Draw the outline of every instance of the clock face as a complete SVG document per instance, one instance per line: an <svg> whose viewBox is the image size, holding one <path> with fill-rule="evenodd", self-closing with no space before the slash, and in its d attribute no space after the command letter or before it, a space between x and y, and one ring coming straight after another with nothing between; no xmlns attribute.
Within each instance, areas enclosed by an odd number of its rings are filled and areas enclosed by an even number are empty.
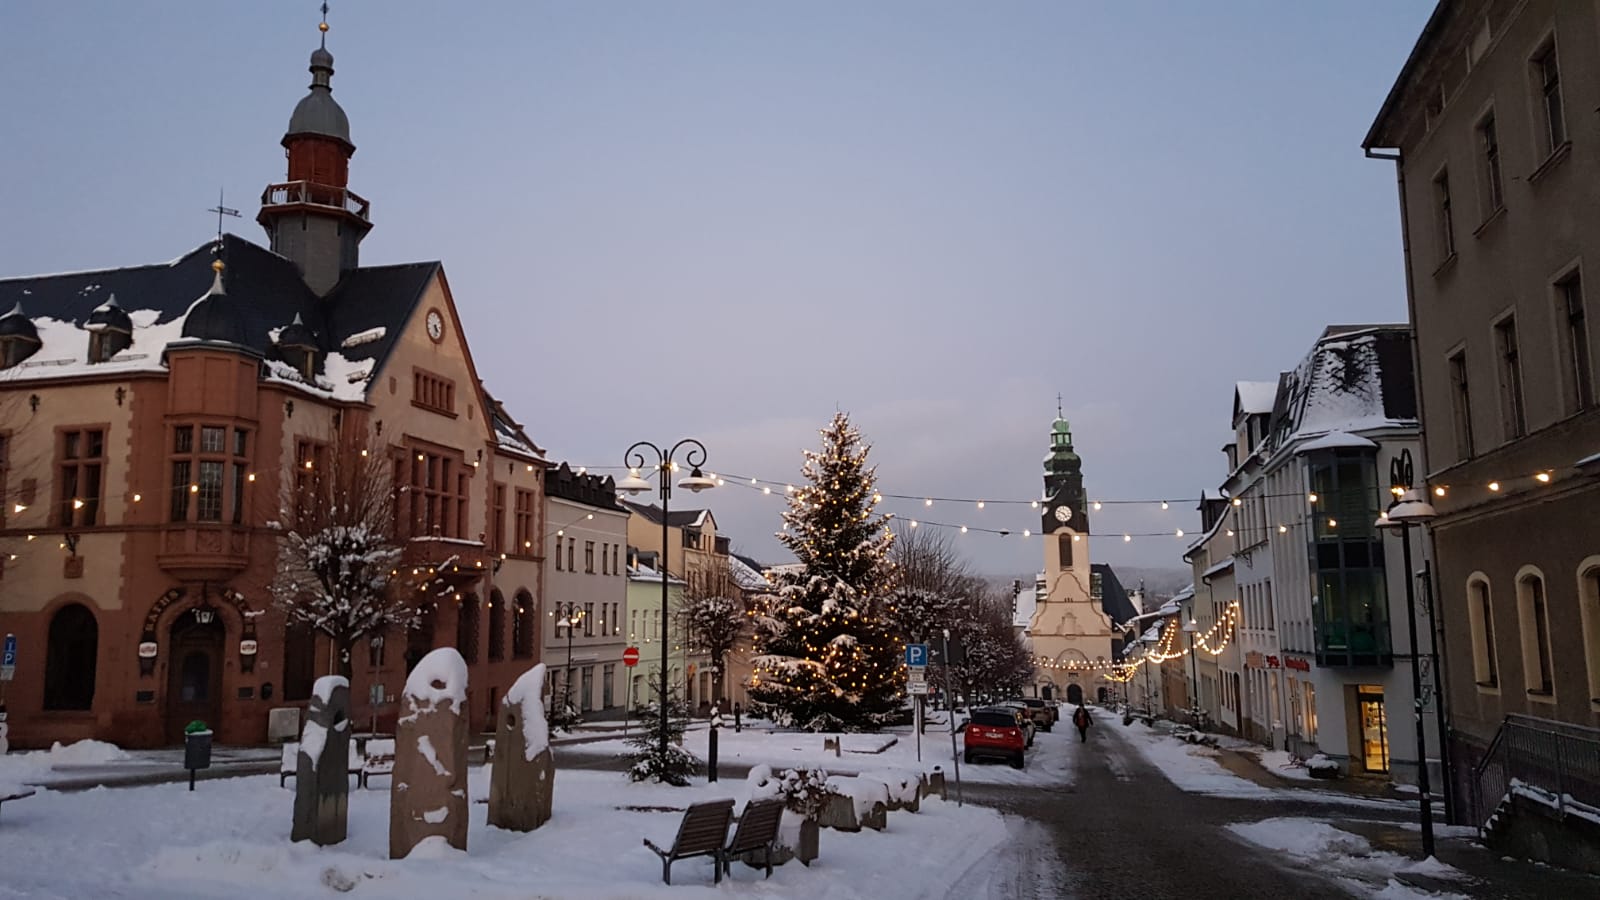
<svg viewBox="0 0 1600 900"><path fill-rule="evenodd" d="M441 341L444 333L444 325L442 314L437 310L430 310L427 315L426 320L426 327L429 337L436 342Z"/></svg>
<svg viewBox="0 0 1600 900"><path fill-rule="evenodd" d="M1056 508L1054 515L1059 522L1066 523L1072 518L1072 510L1066 506L1061 506Z"/></svg>

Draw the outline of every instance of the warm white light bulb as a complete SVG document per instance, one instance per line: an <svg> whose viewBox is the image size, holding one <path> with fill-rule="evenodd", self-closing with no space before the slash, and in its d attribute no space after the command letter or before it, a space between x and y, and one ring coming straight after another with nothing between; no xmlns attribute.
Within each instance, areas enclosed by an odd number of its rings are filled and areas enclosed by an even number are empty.
<svg viewBox="0 0 1600 900"><path fill-rule="evenodd" d="M1124 534L1124 542L1131 542L1132 539L1131 534Z"/></svg>

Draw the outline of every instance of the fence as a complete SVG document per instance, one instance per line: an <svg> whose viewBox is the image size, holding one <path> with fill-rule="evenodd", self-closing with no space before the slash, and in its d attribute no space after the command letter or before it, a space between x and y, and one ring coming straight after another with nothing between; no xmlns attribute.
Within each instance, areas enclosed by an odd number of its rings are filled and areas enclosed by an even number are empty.
<svg viewBox="0 0 1600 900"><path fill-rule="evenodd" d="M1507 795L1515 793L1548 806L1563 815L1576 806L1600 810L1600 729L1517 715L1507 716L1481 759L1473 766L1471 779L1473 819L1471 824L1482 827Z"/></svg>

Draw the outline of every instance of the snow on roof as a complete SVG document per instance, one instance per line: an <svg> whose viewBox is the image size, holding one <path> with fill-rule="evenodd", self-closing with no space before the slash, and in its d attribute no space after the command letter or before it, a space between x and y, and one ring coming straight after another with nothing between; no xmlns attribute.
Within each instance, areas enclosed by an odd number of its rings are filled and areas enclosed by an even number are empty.
<svg viewBox="0 0 1600 900"><path fill-rule="evenodd" d="M1410 330L1407 325L1330 327L1286 381L1287 405L1281 412L1282 422L1274 422L1277 450L1336 431L1354 433L1391 428L1416 428L1414 380L1410 365Z"/></svg>
<svg viewBox="0 0 1600 900"><path fill-rule="evenodd" d="M1224 508L1223 513L1217 517L1217 521L1194 541L1188 545L1185 551L1186 556L1204 545L1213 538L1230 516L1233 506L1231 502Z"/></svg>
<svg viewBox="0 0 1600 900"><path fill-rule="evenodd" d="M1183 588L1181 591L1170 600L1168 605L1175 608L1180 604L1194 597L1195 587L1192 583Z"/></svg>
<svg viewBox="0 0 1600 900"><path fill-rule="evenodd" d="M729 574L736 586L743 590L763 590L769 587L766 578L739 558L730 554L728 558Z"/></svg>
<svg viewBox="0 0 1600 900"><path fill-rule="evenodd" d="M19 365L0 371L0 382L28 381L94 374L164 371L163 351L167 345L182 338L183 318L157 324L160 314L157 310L141 309L128 312L134 327L132 345L104 362L89 363L89 329L74 322L48 317L31 318L41 341L41 347Z"/></svg>
<svg viewBox="0 0 1600 900"><path fill-rule="evenodd" d="M1238 412L1244 414L1270 414L1273 409L1277 392L1278 382L1238 381L1235 386Z"/></svg>
<svg viewBox="0 0 1600 900"><path fill-rule="evenodd" d="M341 348L349 348L373 342L382 339L388 331L384 326L378 326L351 334L340 343Z"/></svg>
<svg viewBox="0 0 1600 900"><path fill-rule="evenodd" d="M635 566L629 573L629 581L650 582L660 583L661 575L659 571L642 563ZM668 577L668 583L679 585L686 583L677 577Z"/></svg>
<svg viewBox="0 0 1600 900"><path fill-rule="evenodd" d="M1321 437L1300 445L1295 450L1296 454L1301 454L1319 450L1338 449L1377 449L1378 445L1369 439L1343 431L1331 431Z"/></svg>
<svg viewBox="0 0 1600 900"><path fill-rule="evenodd" d="M1579 468L1583 468L1600 463L1600 453L1596 453L1577 461L1574 465Z"/></svg>
<svg viewBox="0 0 1600 900"><path fill-rule="evenodd" d="M542 458L543 454L539 453L536 449L523 441L508 430L500 427L497 422L495 430L496 443L502 448L534 457Z"/></svg>
<svg viewBox="0 0 1600 900"><path fill-rule="evenodd" d="M1223 560L1214 564L1202 572L1201 578L1206 579L1231 569L1233 568L1234 562L1233 558L1230 556Z"/></svg>

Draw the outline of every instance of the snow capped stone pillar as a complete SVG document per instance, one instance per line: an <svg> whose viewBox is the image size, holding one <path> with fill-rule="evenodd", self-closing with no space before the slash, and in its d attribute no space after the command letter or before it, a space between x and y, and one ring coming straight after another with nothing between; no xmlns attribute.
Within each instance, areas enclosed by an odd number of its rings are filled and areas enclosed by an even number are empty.
<svg viewBox="0 0 1600 900"><path fill-rule="evenodd" d="M315 682L298 751L291 837L293 841L309 840L323 846L341 843L347 836L348 767L351 730L349 714L349 687L347 679L341 676L323 676Z"/></svg>
<svg viewBox="0 0 1600 900"><path fill-rule="evenodd" d="M391 791L390 857L396 859L404 858L421 842L431 837L441 837L451 846L465 852L468 826L466 697L468 682L467 665L454 648L439 648L423 657L407 679L402 696L402 715L398 721Z"/></svg>
<svg viewBox="0 0 1600 900"><path fill-rule="evenodd" d="M554 765L549 743L549 730L542 701L546 667L542 662L522 675L508 691L499 711L496 736L496 754L491 773L488 818L489 825L511 830L532 831L550 819L553 799Z"/></svg>

